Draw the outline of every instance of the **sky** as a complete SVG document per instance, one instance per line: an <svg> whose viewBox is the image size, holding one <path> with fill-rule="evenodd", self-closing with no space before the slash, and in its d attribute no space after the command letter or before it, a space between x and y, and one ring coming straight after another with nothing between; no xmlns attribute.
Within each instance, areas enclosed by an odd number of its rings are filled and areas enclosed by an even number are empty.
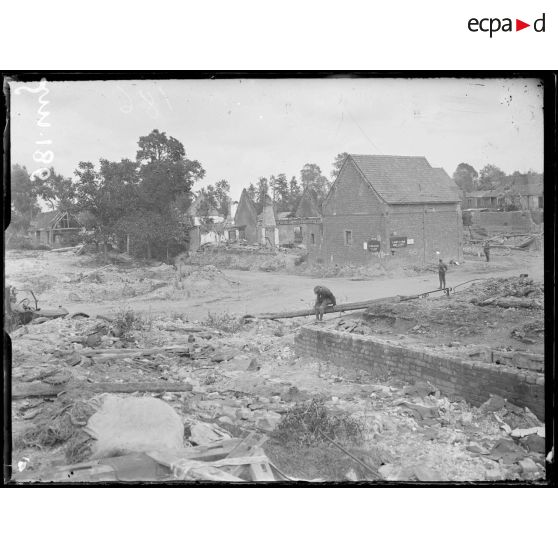
<svg viewBox="0 0 558 558"><path fill-rule="evenodd" d="M135 159L138 138L156 128L181 141L189 158L199 160L207 174L193 189L225 179L230 183L233 200L239 198L242 189L261 177L285 173L289 179L307 163L317 163L329 179L335 155L342 153L425 156L433 167L442 167L451 175L459 163L466 161L478 170L488 163L495 164L507 173L543 170L543 89L536 80L458 79L327 78L323 79L146 80L62 82L46 81L41 92L31 92L39 83L11 83L11 161L27 166L29 173L45 165L33 160L35 150L51 150L51 165L59 172L70 177L80 161ZM43 112L49 113L41 119L39 99L45 102Z"/></svg>

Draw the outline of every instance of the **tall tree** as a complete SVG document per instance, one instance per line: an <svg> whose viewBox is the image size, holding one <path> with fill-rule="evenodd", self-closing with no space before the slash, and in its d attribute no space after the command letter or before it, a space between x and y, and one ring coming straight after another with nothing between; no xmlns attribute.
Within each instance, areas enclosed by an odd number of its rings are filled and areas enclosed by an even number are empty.
<svg viewBox="0 0 558 558"><path fill-rule="evenodd" d="M301 198L301 189L295 176L293 176L290 181L289 186L289 205L290 205L289 209L294 212L297 208Z"/></svg>
<svg viewBox="0 0 558 558"><path fill-rule="evenodd" d="M12 212L10 226L13 230L19 231L23 231L27 229L31 221L40 210L37 201L37 181L32 181L26 167L16 164L11 167L11 200Z"/></svg>
<svg viewBox="0 0 558 558"><path fill-rule="evenodd" d="M71 211L75 204L75 187L71 179L55 172L54 168L49 168L49 175L46 180L38 182L37 187L38 196L50 206L51 210L57 209L61 211Z"/></svg>
<svg viewBox="0 0 558 558"><path fill-rule="evenodd" d="M250 185L247 189L247 193L249 198L255 203L256 203L257 199L257 190L256 186L252 183L250 183Z"/></svg>
<svg viewBox="0 0 558 558"><path fill-rule="evenodd" d="M230 215L231 198L230 197L230 184L225 180L216 181L215 186L211 185L201 188L200 193L204 198L200 211L203 216L207 216L211 208L215 209L215 210L226 218Z"/></svg>
<svg viewBox="0 0 558 558"><path fill-rule="evenodd" d="M345 161L349 154L346 152L342 152L337 155L333 163L333 169L331 173L332 180L335 181Z"/></svg>
<svg viewBox="0 0 558 558"><path fill-rule="evenodd" d="M330 184L326 177L322 175L321 168L316 164L312 163L308 163L300 170L302 189L304 190L308 188L312 189L316 194L320 203L323 201L328 191Z"/></svg>
<svg viewBox="0 0 558 558"><path fill-rule="evenodd" d="M274 177L273 189L274 195L274 199L280 211L291 211L290 197L289 184L286 176L284 173L280 173L277 177Z"/></svg>
<svg viewBox="0 0 558 558"><path fill-rule="evenodd" d="M497 189L504 186L505 182L506 175L501 169L496 166L491 164L488 164L480 170L479 177L479 190L486 190Z"/></svg>
<svg viewBox="0 0 558 558"><path fill-rule="evenodd" d="M470 192L476 189L477 184L478 172L470 165L466 163L460 163L453 174L453 178L454 182L458 185L461 190L465 192Z"/></svg>

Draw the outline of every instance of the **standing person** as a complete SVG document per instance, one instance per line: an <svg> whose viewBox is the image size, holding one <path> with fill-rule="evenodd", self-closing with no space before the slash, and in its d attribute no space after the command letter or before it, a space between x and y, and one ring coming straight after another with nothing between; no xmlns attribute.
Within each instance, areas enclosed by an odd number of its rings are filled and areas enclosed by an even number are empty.
<svg viewBox="0 0 558 558"><path fill-rule="evenodd" d="M327 287L321 286L317 286L314 288L314 292L316 295L315 310L316 314L316 321L323 321L323 315L327 306L336 306L336 301L335 297L331 291Z"/></svg>
<svg viewBox="0 0 558 558"><path fill-rule="evenodd" d="M440 286L440 290L445 289L446 287L446 282L445 275L448 268L446 264L444 263L442 259L439 259L438 270Z"/></svg>
<svg viewBox="0 0 558 558"><path fill-rule="evenodd" d="M488 240L486 240L483 246L484 252L486 258L486 262L489 262L490 258L490 244Z"/></svg>

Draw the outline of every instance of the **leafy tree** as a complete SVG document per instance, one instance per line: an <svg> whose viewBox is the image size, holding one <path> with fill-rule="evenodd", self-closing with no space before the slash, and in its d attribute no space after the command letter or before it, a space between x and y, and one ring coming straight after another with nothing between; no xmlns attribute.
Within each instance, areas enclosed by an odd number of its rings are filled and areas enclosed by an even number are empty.
<svg viewBox="0 0 558 558"><path fill-rule="evenodd" d="M278 207L279 211L291 211L290 195L289 184L286 176L283 172L276 177L273 177L273 191L274 195L273 197Z"/></svg>
<svg viewBox="0 0 558 558"><path fill-rule="evenodd" d="M136 237L142 225L142 219L148 219L140 237L146 248L147 256L151 257L153 243L161 243L162 235L166 235L169 240L179 236L182 230L178 219L173 219L169 217L178 204L183 206L189 198L194 183L205 176L205 170L197 160L188 159L183 145L176 139L154 129L149 135L140 137L136 159L139 166L137 171L139 180L137 194L126 220L119 222L119 230ZM166 221L165 225L155 225L155 214L160 221Z"/></svg>
<svg viewBox="0 0 558 558"><path fill-rule="evenodd" d="M294 212L297 208L300 201L302 192L297 180L295 176L293 176L290 181L289 186L289 198L290 210Z"/></svg>
<svg viewBox="0 0 558 558"><path fill-rule="evenodd" d="M226 218L230 215L231 198L230 195L230 184L224 179L221 180L216 182L214 186L210 185L205 188L202 188L200 191L205 197L207 207L202 209L202 213L208 214L210 207L215 209Z"/></svg>
<svg viewBox="0 0 558 558"><path fill-rule="evenodd" d="M488 164L480 170L479 177L479 190L487 190L496 189L504 186L505 182L506 174L500 169L496 165Z"/></svg>
<svg viewBox="0 0 558 558"><path fill-rule="evenodd" d="M250 185L247 189L247 193L249 198L255 203L256 203L257 197L257 190L256 186L252 183L250 183Z"/></svg>
<svg viewBox="0 0 558 558"><path fill-rule="evenodd" d="M478 173L472 166L466 163L460 163L453 174L453 178L454 182L458 185L461 190L465 192L470 192L475 190L477 185Z"/></svg>
<svg viewBox="0 0 558 558"><path fill-rule="evenodd" d="M11 167L11 202L12 210L10 226L14 231L25 231L29 226L31 221L40 210L37 201L37 183L32 181L26 167L16 164Z"/></svg>
<svg viewBox="0 0 558 558"><path fill-rule="evenodd" d="M50 206L51 210L70 211L73 209L75 202L75 188L71 179L55 172L54 168L51 167L49 177L45 180L40 182L37 187L38 196Z"/></svg>
<svg viewBox="0 0 558 558"><path fill-rule="evenodd" d="M330 184L326 177L322 175L320 167L316 164L310 163L306 163L300 172L302 189L303 191L307 188L312 189L317 195L319 203L321 203L327 194Z"/></svg>
<svg viewBox="0 0 558 558"><path fill-rule="evenodd" d="M345 159L350 155L346 152L342 152L337 155L333 163L333 169L331 173L332 180L334 181L337 177L345 161Z"/></svg>
<svg viewBox="0 0 558 558"><path fill-rule="evenodd" d="M142 164L166 161L176 162L181 161L185 158L185 151L184 147L179 141L172 137L167 138L166 133L154 129L149 135L140 137L138 143L138 150L136 156L137 161Z"/></svg>

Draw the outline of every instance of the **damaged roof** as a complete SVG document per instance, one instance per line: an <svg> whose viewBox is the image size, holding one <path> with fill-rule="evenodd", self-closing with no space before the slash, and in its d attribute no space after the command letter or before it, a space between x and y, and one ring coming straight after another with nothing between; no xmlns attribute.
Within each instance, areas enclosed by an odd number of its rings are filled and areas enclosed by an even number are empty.
<svg viewBox="0 0 558 558"><path fill-rule="evenodd" d="M53 227L57 222L61 218L67 213L56 210L51 211L40 213L31 221L30 226L33 229L40 230L49 229Z"/></svg>
<svg viewBox="0 0 558 558"><path fill-rule="evenodd" d="M348 159L352 159L364 177L385 202L389 204L424 203L458 203L460 199L457 186L445 171L441 168L432 168L425 157L419 156L355 155L351 154Z"/></svg>

